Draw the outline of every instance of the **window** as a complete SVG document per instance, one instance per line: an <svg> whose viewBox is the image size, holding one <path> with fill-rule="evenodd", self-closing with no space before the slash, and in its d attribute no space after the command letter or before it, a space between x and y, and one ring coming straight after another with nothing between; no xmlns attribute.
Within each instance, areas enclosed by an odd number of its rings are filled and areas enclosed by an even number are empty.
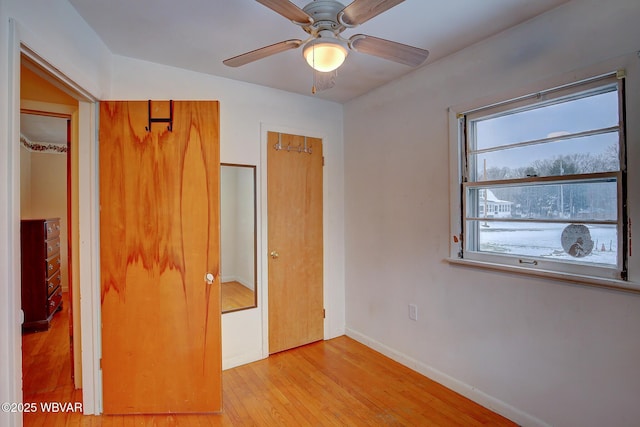
<svg viewBox="0 0 640 427"><path fill-rule="evenodd" d="M627 248L624 113L623 79L613 74L542 92L478 109L458 116L461 139L462 244L459 258L565 273L626 280L626 252Z"/></svg>

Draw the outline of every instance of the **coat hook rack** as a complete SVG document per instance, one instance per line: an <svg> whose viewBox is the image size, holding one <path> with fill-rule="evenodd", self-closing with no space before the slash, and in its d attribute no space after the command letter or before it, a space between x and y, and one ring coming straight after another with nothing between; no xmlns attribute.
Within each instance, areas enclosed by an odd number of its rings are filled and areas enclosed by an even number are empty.
<svg viewBox="0 0 640 427"><path fill-rule="evenodd" d="M152 118L151 100L148 100L148 126L144 129L150 133L152 123L168 123L167 129L171 132L173 125L173 101L171 100L169 101L170 113L170 118Z"/></svg>
<svg viewBox="0 0 640 427"><path fill-rule="evenodd" d="M312 154L313 151L311 146L308 145L307 138L305 135L304 140L304 146L299 145L296 147L292 147L290 143L286 147L282 145L281 134L278 134L278 141L273 147L276 151L285 150L288 152L292 152Z"/></svg>

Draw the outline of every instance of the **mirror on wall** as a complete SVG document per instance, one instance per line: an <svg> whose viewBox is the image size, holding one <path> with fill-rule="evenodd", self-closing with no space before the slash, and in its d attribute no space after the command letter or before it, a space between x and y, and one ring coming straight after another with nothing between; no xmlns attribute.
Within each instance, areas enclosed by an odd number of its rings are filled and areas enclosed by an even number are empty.
<svg viewBox="0 0 640 427"><path fill-rule="evenodd" d="M220 198L221 212L221 252L222 312L224 313L257 307L256 236L256 167L252 165L228 164L222 163L220 168L221 184L221 194Z"/></svg>

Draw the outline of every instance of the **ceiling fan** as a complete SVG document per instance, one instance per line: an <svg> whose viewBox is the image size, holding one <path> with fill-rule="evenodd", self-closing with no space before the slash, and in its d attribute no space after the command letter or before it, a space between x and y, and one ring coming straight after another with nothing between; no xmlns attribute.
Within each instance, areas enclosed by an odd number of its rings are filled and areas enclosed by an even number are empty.
<svg viewBox="0 0 640 427"><path fill-rule="evenodd" d="M427 50L363 34L356 34L347 39L340 35L344 30L355 27L399 4L405 0L355 0L346 7L338 1L330 0L314 0L301 9L289 0L255 0L303 28L309 35L306 39L290 39L235 56L222 62L227 66L238 67L281 52L303 46L303 55L311 67L322 73L330 73L337 69L344 61L350 50L383 58L413 67L421 66L430 54Z"/></svg>

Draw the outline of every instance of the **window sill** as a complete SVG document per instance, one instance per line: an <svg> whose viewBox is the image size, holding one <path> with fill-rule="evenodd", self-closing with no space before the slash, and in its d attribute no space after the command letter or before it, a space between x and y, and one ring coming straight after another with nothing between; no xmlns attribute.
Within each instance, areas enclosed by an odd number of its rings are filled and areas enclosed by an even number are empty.
<svg viewBox="0 0 640 427"><path fill-rule="evenodd" d="M462 259L447 258L446 261L452 264L468 267L485 269L519 274L523 275L563 281L581 285L593 286L636 293L640 293L640 283L636 283L629 281L588 276L536 269L524 267L509 266L487 262Z"/></svg>

